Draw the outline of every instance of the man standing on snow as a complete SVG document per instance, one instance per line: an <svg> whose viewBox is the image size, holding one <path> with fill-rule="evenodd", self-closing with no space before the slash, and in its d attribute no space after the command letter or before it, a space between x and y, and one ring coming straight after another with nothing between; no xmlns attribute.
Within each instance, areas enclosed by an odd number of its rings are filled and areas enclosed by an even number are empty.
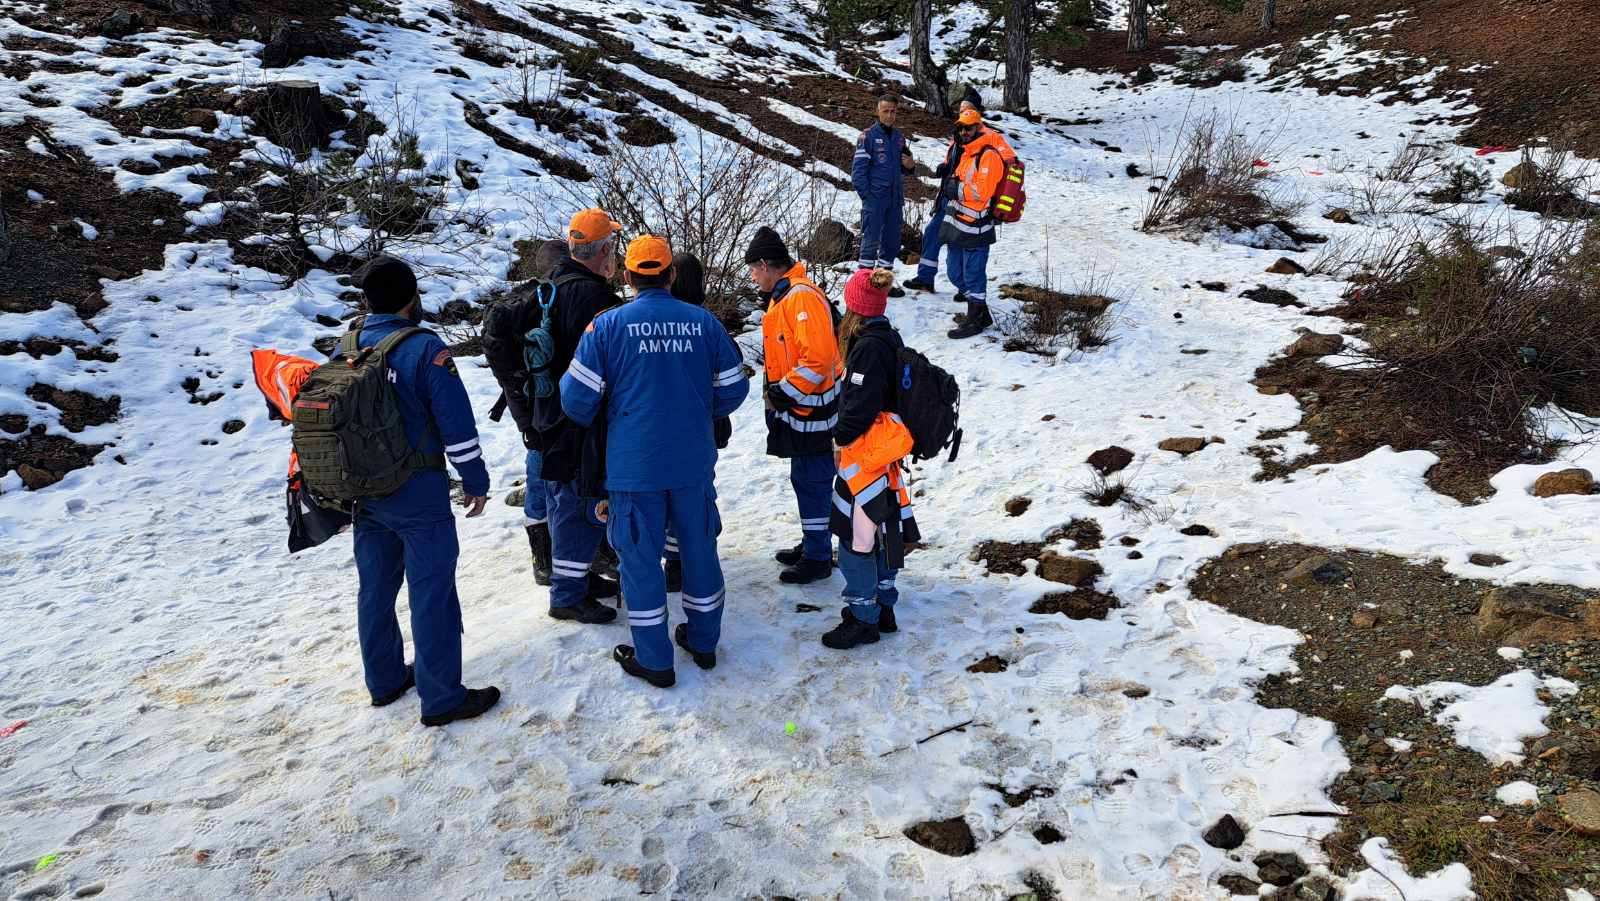
<svg viewBox="0 0 1600 901"><path fill-rule="evenodd" d="M804 264L795 263L780 236L768 226L759 228L746 254L751 280L770 302L762 320L769 455L790 460L792 484L800 515L803 542L774 555L786 568L780 572L780 582L805 585L831 575L833 564L829 527L834 470L832 431L838 420L839 380L844 376L834 329L834 310L819 288L806 275Z"/></svg>
<svg viewBox="0 0 1600 901"><path fill-rule="evenodd" d="M449 350L436 334L425 332L405 337L386 354L387 378L393 387L409 443L417 451L440 459L437 467L418 470L392 495L359 501L354 521L354 552L358 573L358 637L372 706L381 707L397 701L414 685L420 693L423 726L437 726L482 715L501 697L498 688L466 689L461 682L461 611L455 583L458 543L443 459L448 459L461 476L469 518L482 514L490 488L471 405ZM358 326L357 347L373 348L390 335L419 323L421 310L415 275L403 261L385 256L368 266L361 285L371 312ZM416 664L405 665L402 634L394 610L402 580L408 586Z"/></svg>
<svg viewBox="0 0 1600 901"><path fill-rule="evenodd" d="M669 522L677 541L683 569L683 605L688 622L675 629L675 640L703 670L714 668L725 594L716 541L721 529L713 483L716 456L712 420L732 414L750 390L738 349L718 320L709 311L681 302L669 292L673 276L673 253L666 240L645 234L627 247L625 280L638 294L632 302L598 316L587 330L561 382L562 406L573 421L587 427L605 408L607 528L618 555L634 645L617 645L612 657L626 673L661 689L676 683L667 627L666 587L661 561Z"/></svg>
<svg viewBox="0 0 1600 901"><path fill-rule="evenodd" d="M895 127L899 110L899 97L887 93L878 100L876 109L877 121L859 136L852 164L852 184L862 201L860 269L892 268L901 244L905 176L913 171L913 161L903 133ZM903 296L903 291L894 287L890 296Z"/></svg>
<svg viewBox="0 0 1600 901"><path fill-rule="evenodd" d="M1014 153L1002 136L982 124L980 113L975 110L964 110L957 119L957 138L962 150L951 177L952 193L947 204L940 235L947 245L947 274L967 303L966 320L947 333L950 339L965 339L979 334L993 322L987 303L987 265L990 248L996 241L996 224L992 209L993 200Z"/></svg>
<svg viewBox="0 0 1600 901"><path fill-rule="evenodd" d="M595 500L585 498L578 485L584 452L586 422L580 424L564 416L564 378L554 396L535 401L544 450L541 468L545 482L552 547L552 581L549 614L554 618L589 624L604 624L616 619L616 610L597 601L617 596L618 584L591 571L605 534L595 515ZM621 303L608 281L615 274L618 225L601 209L580 210L571 220L567 234L568 258L559 263L550 278L558 286L548 313L552 352L548 370L552 375L566 371L586 331L597 314Z"/></svg>
<svg viewBox="0 0 1600 901"><path fill-rule="evenodd" d="M934 171L940 182L930 217L923 231L923 240L917 274L903 283L906 289L934 292L943 240L941 232L948 199L955 193L951 181L953 172L960 158L962 146L953 130L944 160ZM969 109L976 110L981 116L982 108L981 95L969 85L959 105L958 114ZM958 294L957 301L961 302L965 299Z"/></svg>

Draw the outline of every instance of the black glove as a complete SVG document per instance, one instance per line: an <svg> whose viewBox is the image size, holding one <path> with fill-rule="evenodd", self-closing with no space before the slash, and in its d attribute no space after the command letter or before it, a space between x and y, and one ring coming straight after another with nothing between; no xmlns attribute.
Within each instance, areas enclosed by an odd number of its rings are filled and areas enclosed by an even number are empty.
<svg viewBox="0 0 1600 901"><path fill-rule="evenodd" d="M942 180L949 175L948 167L948 163L942 162L934 169L934 176Z"/></svg>

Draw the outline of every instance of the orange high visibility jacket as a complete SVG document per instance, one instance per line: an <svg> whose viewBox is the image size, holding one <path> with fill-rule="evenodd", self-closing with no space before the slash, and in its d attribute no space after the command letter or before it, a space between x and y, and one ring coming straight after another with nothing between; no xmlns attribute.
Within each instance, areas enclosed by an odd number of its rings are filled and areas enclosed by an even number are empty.
<svg viewBox="0 0 1600 901"><path fill-rule="evenodd" d="M973 140L965 145L953 173L954 196L948 202L941 234L945 241L960 247L984 246L995 243L995 222L991 213L992 203L1006 171L1007 163L1015 158L1014 151L1000 134L985 126Z"/></svg>
<svg viewBox="0 0 1600 901"><path fill-rule="evenodd" d="M286 423L291 422L294 400L304 382L319 364L307 359L283 354L274 350L256 349L251 354L256 385L265 397L271 417ZM288 474L292 478L298 471L297 456L291 451Z"/></svg>
<svg viewBox="0 0 1600 901"><path fill-rule="evenodd" d="M834 327L832 308L823 293L806 275L804 264L796 263L776 286L762 323L767 397L775 409L768 410L768 453L780 457L827 454L831 452L831 431L837 421L839 382L843 373Z"/></svg>
<svg viewBox="0 0 1600 901"><path fill-rule="evenodd" d="M899 462L911 452L914 443L911 433L897 414L885 411L879 413L865 434L840 450L838 475L835 481L834 507L830 515L830 530L844 542L849 542L853 534L853 510L858 506L878 527L879 541L885 552L889 569L900 569L903 563L903 542L919 540L920 536L914 519L911 500Z"/></svg>

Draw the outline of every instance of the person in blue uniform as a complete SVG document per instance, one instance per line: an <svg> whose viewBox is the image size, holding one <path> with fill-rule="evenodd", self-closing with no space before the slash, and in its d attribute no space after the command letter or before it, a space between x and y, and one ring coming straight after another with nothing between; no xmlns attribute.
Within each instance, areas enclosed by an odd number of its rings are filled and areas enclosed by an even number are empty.
<svg viewBox="0 0 1600 901"><path fill-rule="evenodd" d="M561 381L562 408L573 421L587 427L603 411L607 425L605 475L607 534L619 556L624 598L634 645L617 645L612 656L624 672L662 689L675 684L674 660L667 628L666 586L661 561L670 522L681 559L686 623L677 625L673 638L703 670L715 667L725 593L716 542L722 528L713 483L716 452L713 421L731 415L749 394L748 379L735 343L711 312L679 301L669 291L673 277L673 252L665 239L645 234L628 245L625 280L638 293L634 301L595 317Z"/></svg>
<svg viewBox="0 0 1600 901"><path fill-rule="evenodd" d="M862 203L862 236L858 266L863 269L883 268L892 269L901 244L905 176L913 171L913 161L903 132L895 127L899 110L899 98L891 94L880 98L877 105L877 121L859 135L852 163L852 184ZM903 296L903 292L894 287L890 296Z"/></svg>
<svg viewBox="0 0 1600 901"><path fill-rule="evenodd" d="M467 689L462 683L461 607L455 583L458 544L447 476L442 468L417 471L393 495L359 501L354 520L354 552L358 573L358 634L367 685L373 706L391 705L415 685L421 698L421 723L430 727L479 716L494 706L501 695L497 687ZM483 513L490 485L471 405L450 351L436 334L426 332L403 339L387 356L388 378L395 390L408 439L415 450L444 455L461 477L469 519ZM421 308L414 272L402 261L384 256L368 266L361 283L371 313L359 324L358 347L373 347L391 333L419 323ZM416 664L407 666L395 605L402 581L408 586Z"/></svg>

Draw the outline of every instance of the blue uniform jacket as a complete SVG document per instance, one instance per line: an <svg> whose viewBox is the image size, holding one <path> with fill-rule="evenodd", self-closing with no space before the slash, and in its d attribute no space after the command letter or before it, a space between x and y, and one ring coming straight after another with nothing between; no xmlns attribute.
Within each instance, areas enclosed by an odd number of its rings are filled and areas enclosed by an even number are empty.
<svg viewBox="0 0 1600 901"><path fill-rule="evenodd" d="M404 339L388 356L388 376L396 391L408 438L415 449L429 453L443 453L460 475L467 495L486 496L490 486L469 397L449 350L436 334L429 332ZM363 502L363 506L388 513L422 519L451 518L448 479L443 471L429 470L416 473L393 495ZM358 340L360 347L371 347L393 332L413 324L397 315L376 314L367 316Z"/></svg>
<svg viewBox="0 0 1600 901"><path fill-rule="evenodd" d="M886 200L899 203L904 197L904 174L901 163L902 150L906 147L904 133L898 129L887 129L879 122L875 122L858 137L852 167L852 182L854 189L863 199Z"/></svg>
<svg viewBox="0 0 1600 901"><path fill-rule="evenodd" d="M713 419L730 415L745 400L750 388L738 348L719 321L709 311L680 302L665 289L649 289L631 302L600 314L593 320L559 386L565 415L585 427L594 421L603 400L606 405L606 490L636 492L681 489L711 481L717 456L713 433Z"/></svg>

